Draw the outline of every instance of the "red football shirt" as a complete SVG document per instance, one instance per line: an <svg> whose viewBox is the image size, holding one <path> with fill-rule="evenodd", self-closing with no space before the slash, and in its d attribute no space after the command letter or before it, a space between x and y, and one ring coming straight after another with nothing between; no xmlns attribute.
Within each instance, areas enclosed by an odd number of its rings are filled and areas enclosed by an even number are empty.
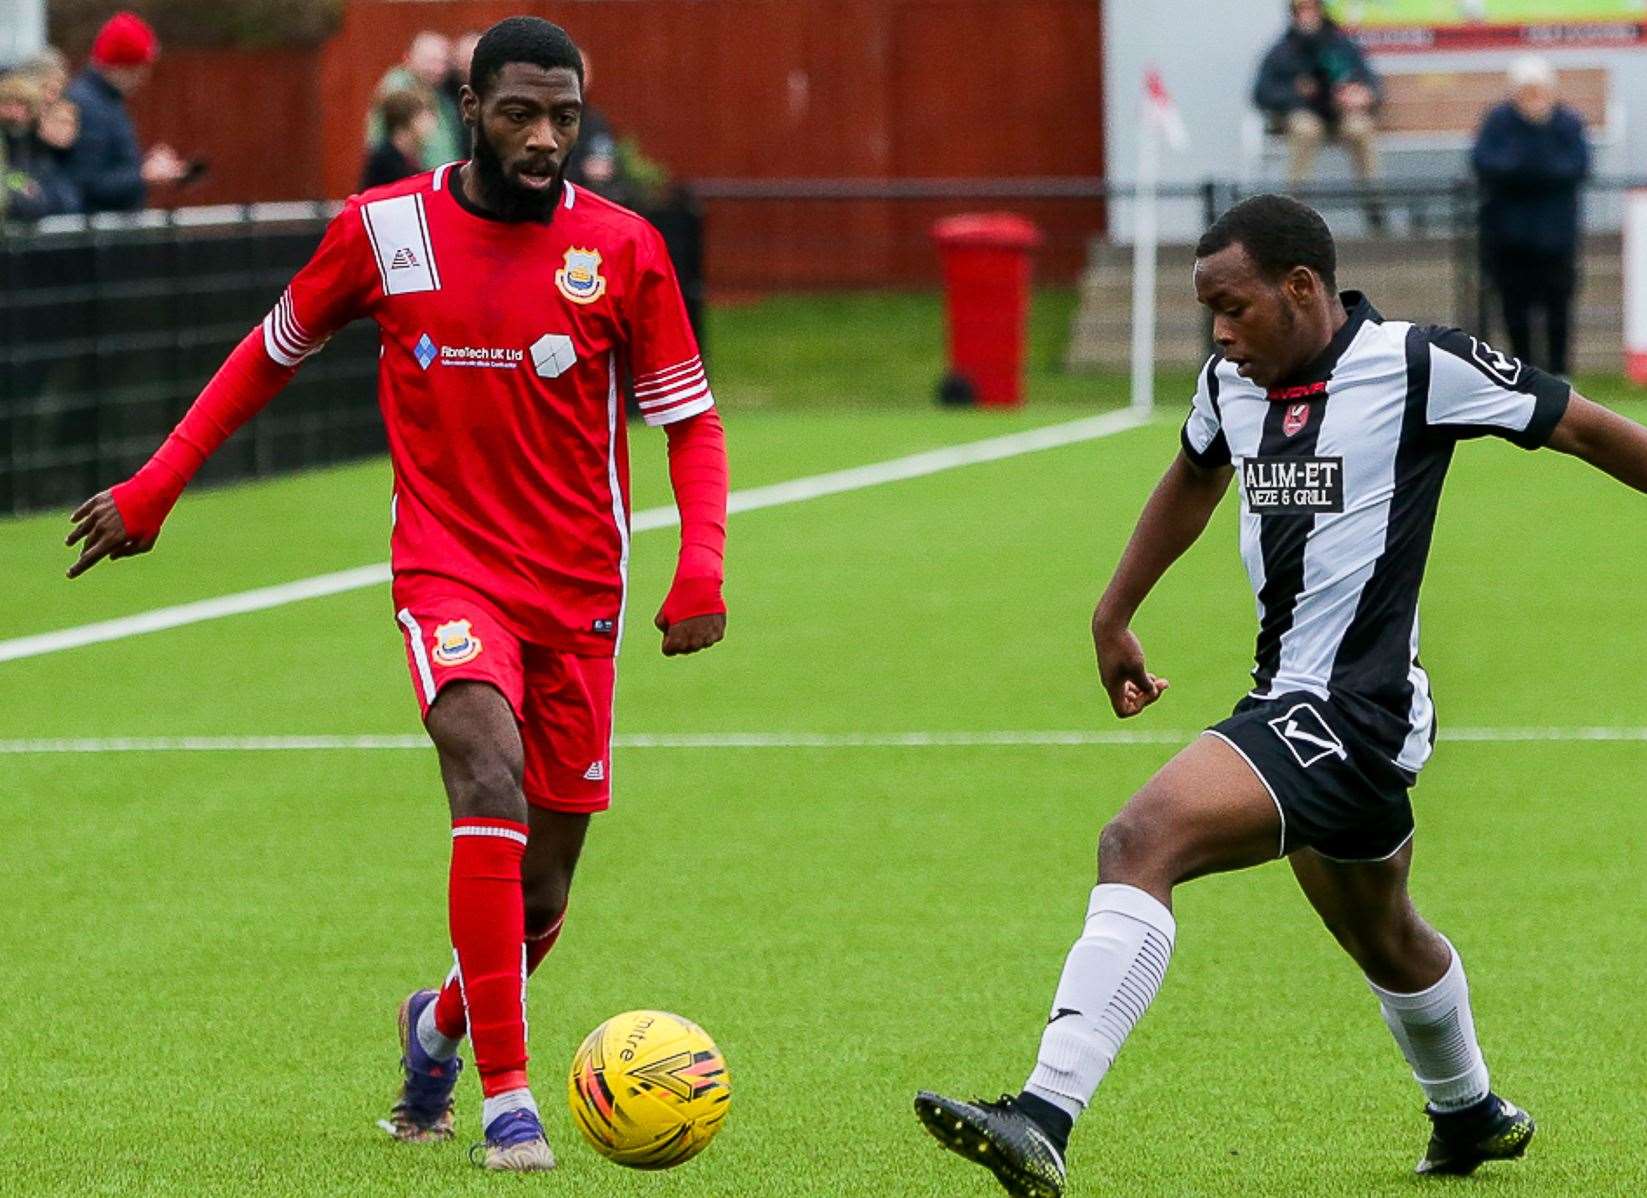
<svg viewBox="0 0 1647 1198"><path fill-rule="evenodd" d="M659 234L643 218L570 183L550 222L506 222L479 216L457 202L455 169L445 167L351 199L263 324L264 346L275 362L294 368L348 321L369 316L381 327L379 394L395 476L392 567L397 577L414 573L454 578L490 597L519 635L534 643L590 655L613 655L622 623L629 549L627 446L620 379L628 367L646 423L660 426L698 414L714 404L672 266Z"/></svg>

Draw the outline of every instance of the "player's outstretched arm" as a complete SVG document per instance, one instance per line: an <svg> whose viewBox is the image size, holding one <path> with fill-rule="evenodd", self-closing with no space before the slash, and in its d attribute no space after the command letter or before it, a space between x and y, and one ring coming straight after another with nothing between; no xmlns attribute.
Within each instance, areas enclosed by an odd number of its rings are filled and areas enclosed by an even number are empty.
<svg viewBox="0 0 1647 1198"><path fill-rule="evenodd" d="M275 363L267 354L262 331L253 331L237 346L162 446L132 478L87 500L70 516L73 524L65 544L81 544L81 554L66 572L69 579L77 578L104 558L117 559L149 551L154 545L162 524L193 475L222 442L266 404L292 377L296 368Z"/></svg>
<svg viewBox="0 0 1647 1198"><path fill-rule="evenodd" d="M1137 714L1157 700L1168 687L1167 680L1148 673L1141 644L1129 628L1136 611L1169 567L1199 538L1228 487L1234 471L1230 466L1199 467L1180 451L1148 500L1108 587L1096 607L1091 623L1100 677L1116 715L1124 719Z"/></svg>
<svg viewBox="0 0 1647 1198"><path fill-rule="evenodd" d="M1580 458L1639 491L1647 492L1647 429L1599 404L1588 400L1573 392L1564 415L1549 437L1549 447Z"/></svg>
<svg viewBox="0 0 1647 1198"><path fill-rule="evenodd" d="M725 636L726 616L723 589L727 499L729 484L723 427L713 406L693 416L664 426L669 444L669 473L681 519L681 541L676 573L669 592L654 621L663 635L661 650L666 657L695 653L717 644Z"/></svg>
<svg viewBox="0 0 1647 1198"><path fill-rule="evenodd" d="M352 200L333 220L314 255L293 280L264 321L237 345L159 450L132 478L87 500L74 513L66 544L83 546L67 574L73 580L105 557L114 559L148 551L158 537L161 525L200 466L233 432L250 419L290 381L303 361L320 350L330 335L363 312L379 285L379 274L356 203Z"/></svg>

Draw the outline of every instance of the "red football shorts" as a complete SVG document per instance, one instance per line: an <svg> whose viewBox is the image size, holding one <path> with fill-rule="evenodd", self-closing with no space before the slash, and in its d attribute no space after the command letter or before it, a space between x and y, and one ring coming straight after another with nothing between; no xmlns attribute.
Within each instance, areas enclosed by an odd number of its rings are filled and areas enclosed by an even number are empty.
<svg viewBox="0 0 1647 1198"><path fill-rule="evenodd" d="M443 687L460 679L492 684L511 706L519 726L524 750L523 790L530 804L559 812L588 813L606 810L610 797L614 658L578 655L524 642L510 631L493 606L479 594L450 580L421 575L395 578L393 588L397 617L406 641L409 668L421 713L425 718Z"/></svg>

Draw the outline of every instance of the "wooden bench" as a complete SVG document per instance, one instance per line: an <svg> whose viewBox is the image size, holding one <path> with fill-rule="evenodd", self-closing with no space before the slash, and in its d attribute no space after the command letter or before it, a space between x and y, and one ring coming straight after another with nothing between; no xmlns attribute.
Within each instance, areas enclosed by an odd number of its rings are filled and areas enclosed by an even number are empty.
<svg viewBox="0 0 1647 1198"><path fill-rule="evenodd" d="M1459 173L1467 173L1466 154L1487 111L1508 96L1508 83L1503 70L1405 71L1383 70L1384 101L1378 112L1379 142L1385 177L1400 177L1400 169L1391 169L1390 158L1416 154L1459 153ZM1558 70L1558 97L1583 117L1597 155L1623 143L1626 112L1623 103L1612 95L1609 71L1600 67ZM1285 169L1286 138L1267 134L1263 115L1252 110L1242 128L1244 181L1262 180L1275 168Z"/></svg>

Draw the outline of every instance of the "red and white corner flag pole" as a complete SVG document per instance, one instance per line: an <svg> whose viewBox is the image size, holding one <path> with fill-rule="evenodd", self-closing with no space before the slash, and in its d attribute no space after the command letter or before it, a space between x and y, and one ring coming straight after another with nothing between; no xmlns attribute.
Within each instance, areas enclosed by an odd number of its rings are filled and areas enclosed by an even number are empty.
<svg viewBox="0 0 1647 1198"><path fill-rule="evenodd" d="M1134 249L1131 368L1131 406L1143 415L1153 411L1157 253L1159 233L1157 189L1162 138L1174 151L1182 151L1189 143L1183 119L1154 66L1144 73L1133 217Z"/></svg>
<svg viewBox="0 0 1647 1198"><path fill-rule="evenodd" d="M1625 370L1628 378L1636 384L1647 385L1647 189L1635 188L1626 193L1623 236L1624 342Z"/></svg>

